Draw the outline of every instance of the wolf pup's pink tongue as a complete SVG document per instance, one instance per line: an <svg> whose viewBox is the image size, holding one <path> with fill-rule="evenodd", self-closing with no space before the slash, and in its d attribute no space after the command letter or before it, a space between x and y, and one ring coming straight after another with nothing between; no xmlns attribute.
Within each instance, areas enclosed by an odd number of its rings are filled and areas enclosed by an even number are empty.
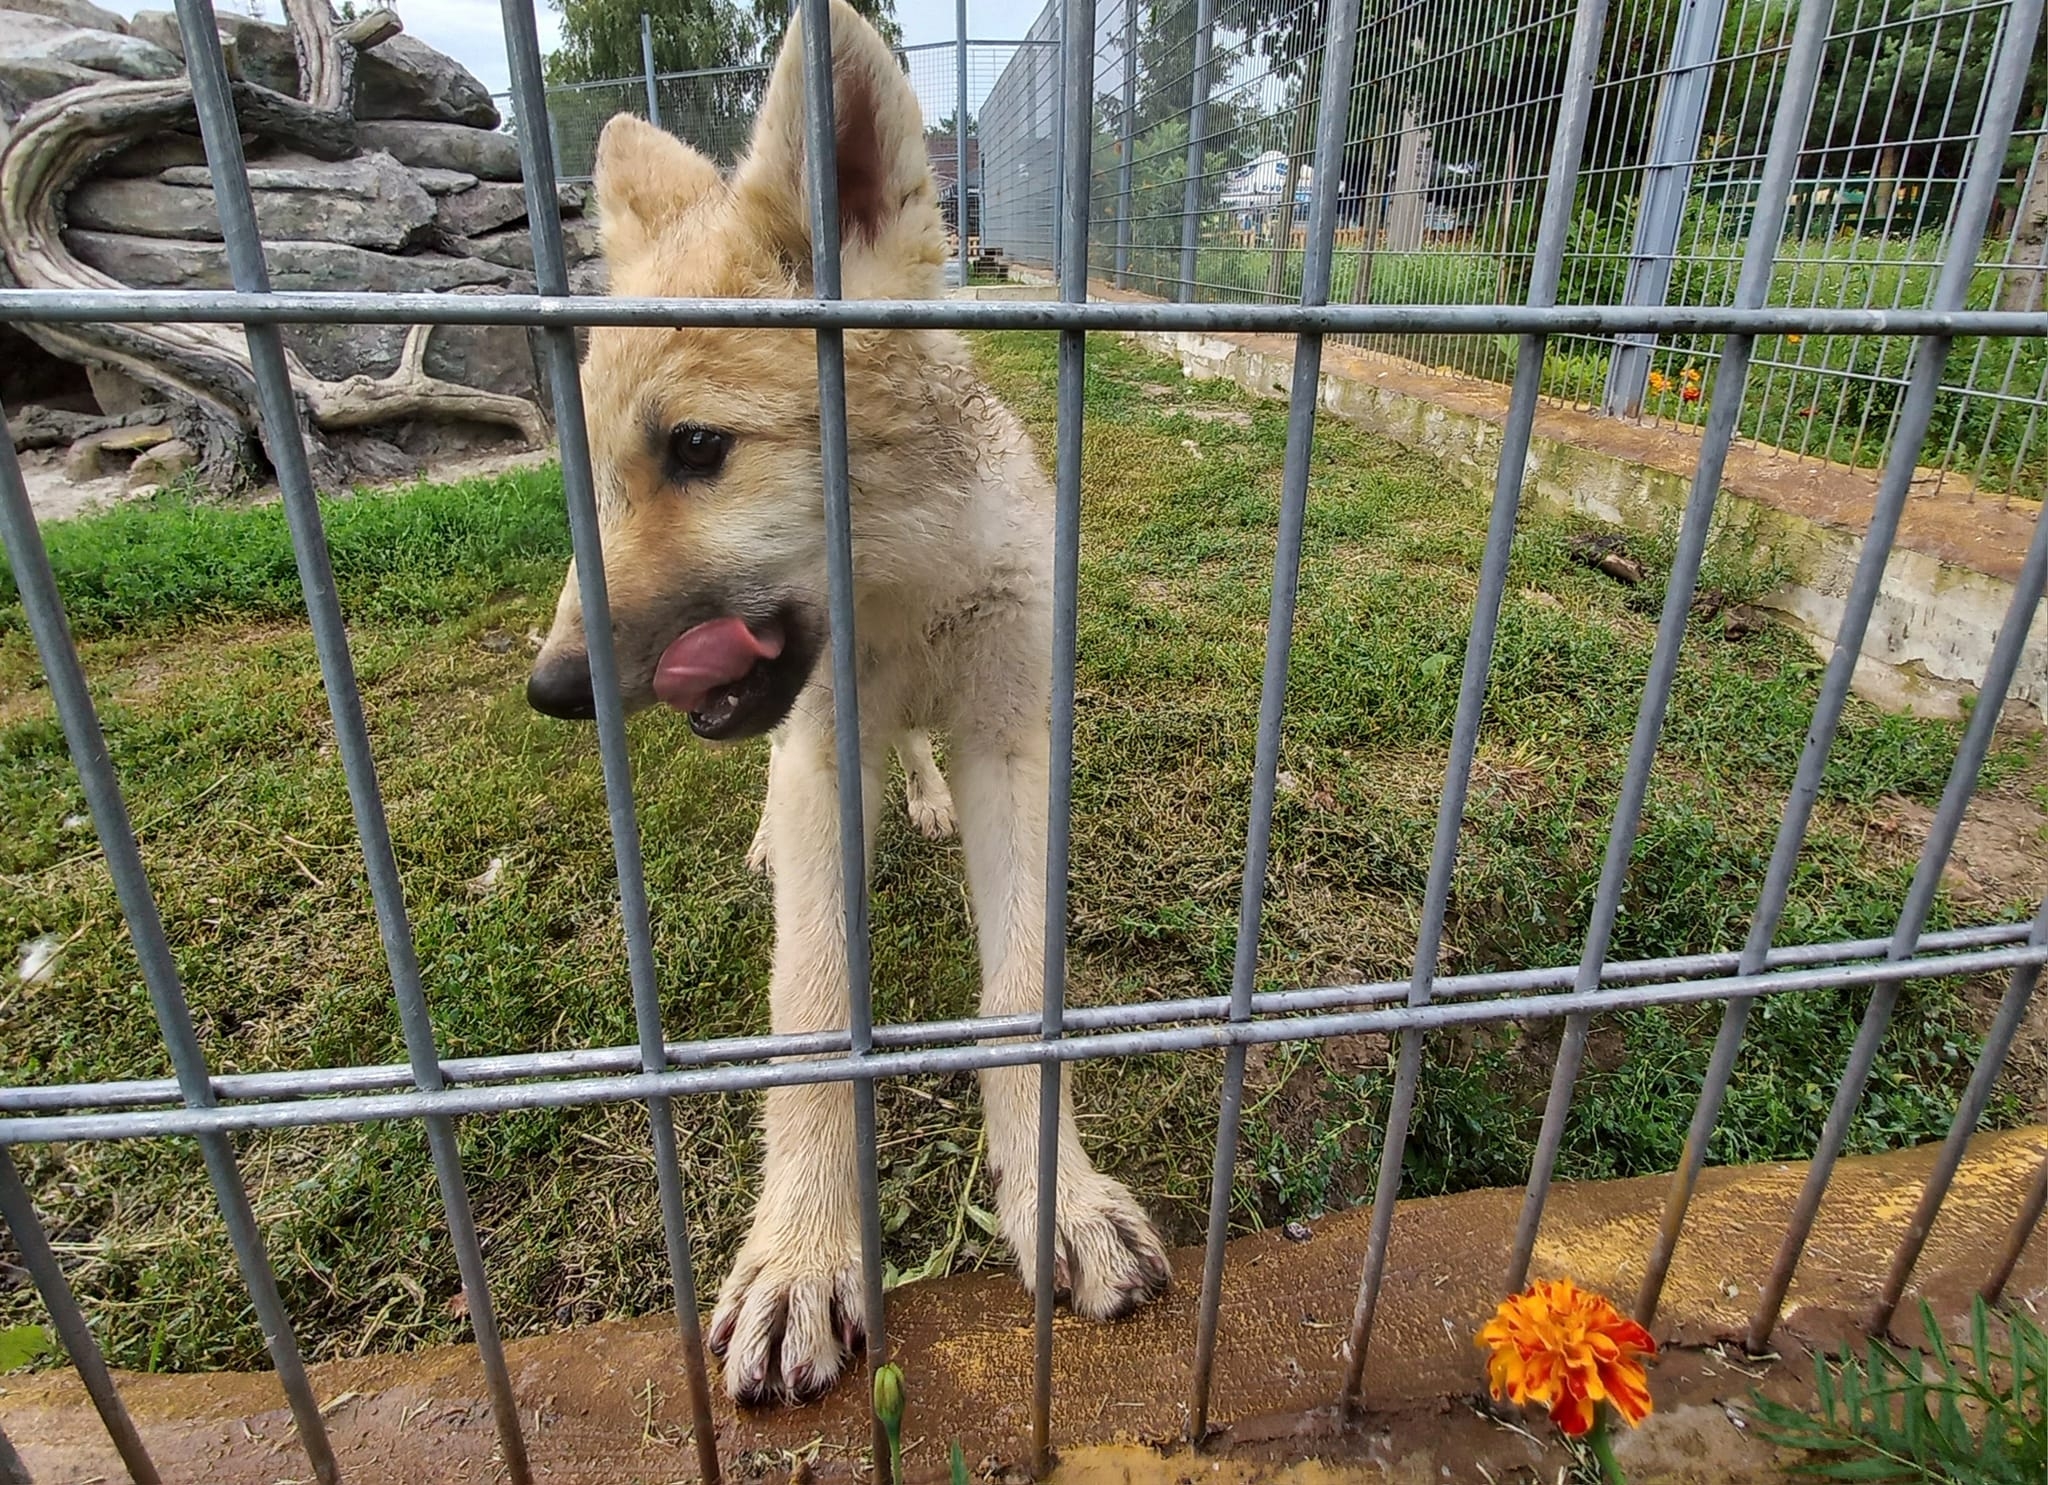
<svg viewBox="0 0 2048 1485"><path fill-rule="evenodd" d="M713 691L742 681L759 661L776 658L785 643L780 630L772 627L758 635L739 618L723 618L695 626L670 643L658 661L653 687L659 701L681 712L702 712Z"/></svg>

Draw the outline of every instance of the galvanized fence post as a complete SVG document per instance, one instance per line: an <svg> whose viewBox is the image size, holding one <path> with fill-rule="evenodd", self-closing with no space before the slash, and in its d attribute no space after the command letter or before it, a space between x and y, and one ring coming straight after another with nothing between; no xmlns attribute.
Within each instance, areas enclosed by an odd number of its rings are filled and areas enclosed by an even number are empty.
<svg viewBox="0 0 2048 1485"><path fill-rule="evenodd" d="M642 11L640 18L642 60L648 121L659 128L662 123L657 85L653 41L651 15Z"/></svg>
<svg viewBox="0 0 2048 1485"><path fill-rule="evenodd" d="M1131 256L1137 73L1138 11L1137 0L1124 0L1125 28L1123 48L1118 153L1119 160L1116 232L1114 264L1114 283L1118 289L1127 289Z"/></svg>
<svg viewBox="0 0 2048 1485"><path fill-rule="evenodd" d="M1726 0L1683 0L1672 39L1669 66L1653 122L1623 302L1629 305L1662 305L1668 292L1694 168L1699 152L1708 98L1724 23ZM1654 336L1619 336L1609 363L1602 406L1609 415L1633 417L1640 413L1654 347ZM1758 211L1770 211L1769 203L1759 202Z"/></svg>
<svg viewBox="0 0 2048 1485"><path fill-rule="evenodd" d="M1183 203L1179 277L1177 299L1184 304L1194 302L1197 281L1201 208L1205 162L1211 60L1216 0L1197 0L1197 18L1192 67L1188 146Z"/></svg>
<svg viewBox="0 0 2048 1485"><path fill-rule="evenodd" d="M963 292L970 286L969 209L968 108L969 104L968 25L967 0L955 0L956 40L955 187L958 242L959 285Z"/></svg>
<svg viewBox="0 0 2048 1485"><path fill-rule="evenodd" d="M1252 1019L1285 717L1286 698L1301 567L1324 340L1322 334L1304 332L1295 341L1281 499L1268 618L1245 854L1228 1015L1234 1023ZM1337 193L1360 25L1361 0L1340 0L1332 9L1322 56L1310 215L1305 242L1301 304L1314 308L1328 303L1338 206ZM1248 1048L1240 1044L1227 1048L1221 1088L1189 1413L1189 1439L1199 1445L1207 1431L1213 1364L1220 1326L1221 1288L1242 1119Z"/></svg>

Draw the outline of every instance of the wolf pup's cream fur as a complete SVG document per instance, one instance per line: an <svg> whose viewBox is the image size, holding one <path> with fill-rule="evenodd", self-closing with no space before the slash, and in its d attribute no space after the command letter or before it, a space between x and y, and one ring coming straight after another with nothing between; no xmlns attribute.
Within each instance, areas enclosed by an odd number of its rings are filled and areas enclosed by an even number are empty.
<svg viewBox="0 0 2048 1485"><path fill-rule="evenodd" d="M671 705L707 740L775 734L764 826L776 908L770 1011L778 1034L843 1027L847 1009L827 623L817 375L813 336L784 330L600 328L591 333L583 374L621 685L628 708ZM890 747L943 728L981 949L984 1013L1033 1011L1041 997L1047 816L1052 495L1021 424L977 381L962 341L950 332L851 332L845 335L864 777L870 843ZM595 193L612 292L622 295L797 297L808 293L811 250L803 177L801 41L793 27L776 65L749 154L730 177L672 136L627 116L610 121L598 147ZM751 1231L721 1291L710 1332L731 1394L744 1402L812 1397L837 1379L864 1328L851 1088L841 1084L767 1091L763 1185ZM846 296L925 299L940 292L945 243L917 100L886 45L851 8L834 0L831 23ZM1084 1155L1068 1100L1059 1131L1055 1291L1086 1316L1118 1318L1162 1292L1169 1272L1159 1236L1132 1195ZM1039 1071L1017 1066L982 1073L989 1160L1003 1232L1033 1287ZM555 716L589 717L594 704L573 570L527 687L532 705Z"/></svg>

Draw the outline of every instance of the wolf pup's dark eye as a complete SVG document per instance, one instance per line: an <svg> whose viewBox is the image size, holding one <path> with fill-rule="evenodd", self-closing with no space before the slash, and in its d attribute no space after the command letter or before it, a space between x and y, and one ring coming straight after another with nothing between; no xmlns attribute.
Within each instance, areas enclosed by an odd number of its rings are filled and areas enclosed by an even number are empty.
<svg viewBox="0 0 2048 1485"><path fill-rule="evenodd" d="M699 478L716 475L725 463L731 443L730 434L693 424L678 424L671 430L668 445L669 475L676 479Z"/></svg>

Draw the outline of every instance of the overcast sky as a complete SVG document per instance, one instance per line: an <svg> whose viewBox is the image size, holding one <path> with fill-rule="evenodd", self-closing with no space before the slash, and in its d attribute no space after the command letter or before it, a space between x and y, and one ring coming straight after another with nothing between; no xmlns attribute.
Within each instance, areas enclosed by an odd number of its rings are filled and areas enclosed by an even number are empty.
<svg viewBox="0 0 2048 1485"><path fill-rule="evenodd" d="M499 0L395 0L407 32L464 63L496 94L509 88ZM955 0L896 0L896 14L907 44L952 40L955 35ZM970 0L969 36L1022 34L1040 7L1036 4L1002 0ZM560 21L546 0L534 0L542 51L552 50L558 39ZM283 19L280 0L215 0L218 8L259 14L273 21ZM116 8L129 15L140 9L170 9L168 0L114 0Z"/></svg>

